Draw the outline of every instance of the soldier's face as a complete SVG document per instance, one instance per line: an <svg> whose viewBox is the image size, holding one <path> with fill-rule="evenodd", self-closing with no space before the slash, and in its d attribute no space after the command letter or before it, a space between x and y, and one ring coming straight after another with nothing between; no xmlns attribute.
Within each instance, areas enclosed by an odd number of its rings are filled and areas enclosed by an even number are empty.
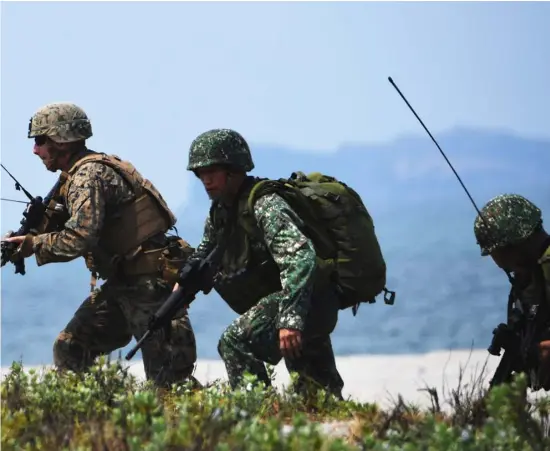
<svg viewBox="0 0 550 451"><path fill-rule="evenodd" d="M35 142L33 152L36 155L40 158L47 169L52 172L55 172L60 169L59 164L59 150L54 142L43 136L35 137Z"/></svg>
<svg viewBox="0 0 550 451"><path fill-rule="evenodd" d="M228 176L227 169L220 166L213 166L205 168L201 168L196 171L197 175L201 181L210 199L216 200L222 197L227 187Z"/></svg>
<svg viewBox="0 0 550 451"><path fill-rule="evenodd" d="M34 139L34 146L33 153L39 157L48 171L55 172L61 169L63 170L66 165L69 158L69 153L63 144L58 144L44 136L36 136Z"/></svg>
<svg viewBox="0 0 550 451"><path fill-rule="evenodd" d="M511 271L509 259L502 251L502 250L497 249L490 254L491 257L497 266L504 270Z"/></svg>

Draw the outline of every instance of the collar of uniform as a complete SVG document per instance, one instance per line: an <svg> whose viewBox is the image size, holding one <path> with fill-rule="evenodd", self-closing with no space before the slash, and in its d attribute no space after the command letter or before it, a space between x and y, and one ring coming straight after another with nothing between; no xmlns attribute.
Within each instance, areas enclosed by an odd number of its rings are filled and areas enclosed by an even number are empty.
<svg viewBox="0 0 550 451"><path fill-rule="evenodd" d="M81 159L95 152L85 147L83 150L75 152L69 160L69 168L71 168Z"/></svg>
<svg viewBox="0 0 550 451"><path fill-rule="evenodd" d="M225 209L230 210L235 207L238 203L242 194L250 187L255 183L256 179L254 176L247 175L242 182L234 196L232 197L231 202L226 202L222 200L217 200L213 202L213 208Z"/></svg>

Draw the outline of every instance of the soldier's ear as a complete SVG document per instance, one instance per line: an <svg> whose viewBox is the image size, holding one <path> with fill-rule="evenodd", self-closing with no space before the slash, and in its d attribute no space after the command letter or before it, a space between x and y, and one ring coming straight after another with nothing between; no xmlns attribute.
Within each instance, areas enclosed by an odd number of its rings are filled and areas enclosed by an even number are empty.
<svg viewBox="0 0 550 451"><path fill-rule="evenodd" d="M226 172L227 181L229 182L231 180L233 183L243 181L246 176L246 172L245 172L241 170L235 170L231 168Z"/></svg>
<svg viewBox="0 0 550 451"><path fill-rule="evenodd" d="M246 172L239 168L228 167L227 171L227 175L235 179L242 178L246 177Z"/></svg>
<svg viewBox="0 0 550 451"><path fill-rule="evenodd" d="M83 142L60 143L55 142L54 143L56 148L60 151L66 153L71 153L76 152L82 149L83 147Z"/></svg>

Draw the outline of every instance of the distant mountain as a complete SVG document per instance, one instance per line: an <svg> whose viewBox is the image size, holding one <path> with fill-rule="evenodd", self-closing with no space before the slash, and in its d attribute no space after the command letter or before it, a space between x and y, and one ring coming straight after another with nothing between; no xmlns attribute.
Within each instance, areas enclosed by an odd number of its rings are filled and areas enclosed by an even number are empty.
<svg viewBox="0 0 550 451"><path fill-rule="evenodd" d="M295 169L305 172L320 171L335 176L352 186L360 193L373 216L388 265L389 287L398 291L394 307L385 306L381 300L375 305L362 305L356 318L347 311L343 312L332 341L338 354L419 352L470 346L485 348L490 341L492 328L504 318L508 288L505 276L490 260L481 258L472 231L475 210L443 157L428 136L405 136L384 145L345 144L332 153L299 152L267 146L253 146L254 175L277 178L289 176ZM82 260L37 268L33 260L28 260L26 276L14 275L12 265L2 269L2 366L20 357L28 364L51 362L52 341L87 294L89 276ZM442 134L436 138L480 208L490 198L503 192L516 192L526 196L542 207L546 219L550 210L550 185L546 172L550 162L550 142L532 140L504 133L460 128ZM217 358L216 344L220 334L235 316L214 292L207 297L199 296L190 311L198 342L199 358ZM178 211L178 232L192 244L198 245L209 203L198 181L192 183L192 203Z"/></svg>

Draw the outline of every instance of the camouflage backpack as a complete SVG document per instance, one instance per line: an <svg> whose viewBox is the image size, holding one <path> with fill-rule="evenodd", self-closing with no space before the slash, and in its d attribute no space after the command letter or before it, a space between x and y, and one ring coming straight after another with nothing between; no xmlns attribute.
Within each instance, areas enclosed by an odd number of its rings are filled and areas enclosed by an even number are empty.
<svg viewBox="0 0 550 451"><path fill-rule="evenodd" d="M361 302L373 303L377 295L384 291L386 304L394 304L395 293L386 289L386 264L375 231L374 223L363 202L355 190L333 177L316 172L306 175L301 172L294 172L288 179L268 180L261 180L252 188L248 200L248 211L253 211L254 204L259 196L275 192L287 201L306 224L306 228L303 232L313 241L317 254L318 262L321 267L332 269L340 290L340 310L352 307L354 316Z"/></svg>

